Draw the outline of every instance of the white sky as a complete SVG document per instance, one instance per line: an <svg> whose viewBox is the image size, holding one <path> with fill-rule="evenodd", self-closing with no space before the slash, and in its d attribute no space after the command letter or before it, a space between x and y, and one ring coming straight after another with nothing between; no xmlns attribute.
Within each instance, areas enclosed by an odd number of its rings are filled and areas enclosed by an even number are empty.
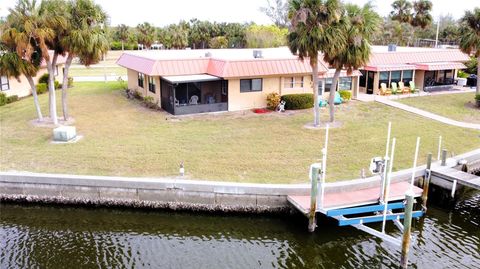
<svg viewBox="0 0 480 269"><path fill-rule="evenodd" d="M106 10L110 17L111 25L126 24L131 26L135 26L140 23L147 22L153 23L156 26L163 26L172 23L177 23L180 19L189 20L192 18L221 22L248 22L252 21L259 24L271 24L269 18L259 11L259 7L266 5L267 0L132 0L94 0L98 3ZM464 13L465 9L473 10L474 7L480 7L480 0L432 0L433 4L433 15L435 19L440 15L452 14L455 18L460 18ZM394 0L372 0L378 13L383 16L388 15L391 10L391 4ZM0 17L5 17L8 13L8 8L15 6L16 0L0 0ZM368 2L368 0L344 0L351 3L362 4Z"/></svg>

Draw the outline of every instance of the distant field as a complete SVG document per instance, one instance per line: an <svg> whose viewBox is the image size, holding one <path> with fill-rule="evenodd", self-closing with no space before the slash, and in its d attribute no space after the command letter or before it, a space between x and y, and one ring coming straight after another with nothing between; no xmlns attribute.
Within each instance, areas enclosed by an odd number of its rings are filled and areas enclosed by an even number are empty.
<svg viewBox="0 0 480 269"><path fill-rule="evenodd" d="M177 176L180 161L185 161L186 173L189 178L225 181L271 183L295 183L308 182L308 169L310 164L321 160L321 150L324 139L324 132L305 129L302 125L312 121L312 110L304 110L284 114L272 113L259 115L248 111L213 115L200 115L169 120L171 116L165 112L148 110L137 101L127 99L118 82L102 83L77 83L69 92L70 113L74 117L77 132L85 137L76 144L54 145L50 143L52 132L50 128L33 127L29 122L36 116L31 97L0 107L0 171L12 170L60 173L131 176ZM428 152L436 153L438 136L443 135L445 149L458 153L466 152L480 147L480 138L477 131L447 125L377 103L364 103L352 101L337 107L337 118L343 126L331 130L328 158L327 180L331 182L359 177L362 168L368 169L370 158L383 155L388 120L393 122L392 135L397 138L394 170L407 168L412 165L416 136L422 137L419 162L424 163ZM39 95L42 110L47 113L48 94ZM321 109L322 121L328 118L327 110ZM57 99L60 105L60 90ZM57 106L61 116L61 105Z"/></svg>
<svg viewBox="0 0 480 269"><path fill-rule="evenodd" d="M96 66L88 67L80 66L76 65L72 65L69 72L69 76L76 77L99 76L123 76L127 75L127 72L125 68L118 66L111 66L101 67L97 65Z"/></svg>
<svg viewBox="0 0 480 269"><path fill-rule="evenodd" d="M475 106L474 93L464 93L460 94L453 94L437 95L417 97L396 100L399 102L446 117L456 120L461 121L475 123L480 123L480 109Z"/></svg>

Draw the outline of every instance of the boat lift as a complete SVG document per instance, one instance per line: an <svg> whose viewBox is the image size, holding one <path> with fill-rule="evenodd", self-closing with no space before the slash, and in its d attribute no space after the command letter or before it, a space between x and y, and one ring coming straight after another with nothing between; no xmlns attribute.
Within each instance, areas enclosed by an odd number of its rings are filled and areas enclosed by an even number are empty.
<svg viewBox="0 0 480 269"><path fill-rule="evenodd" d="M337 220L339 226L351 226L382 239L397 246L402 246L402 263L405 251L406 257L410 240L411 219L423 216L424 210L413 211L413 206L416 197L421 197L423 189L414 186L415 174L420 143L420 137L417 138L413 168L410 182L401 182L391 183L391 179L395 153L396 138L391 139L391 125L389 121L388 128L386 151L384 158L378 157L372 159L371 172L380 175L381 183L379 187L334 193L325 193L326 165L328 149L329 129L326 125L325 142L322 152L322 162L312 164L310 168L311 192L310 196L288 196L288 201L309 218L308 231L313 232L316 227L316 213L320 213ZM385 232L386 221L392 221L403 233L403 239L393 237ZM365 225L369 223L379 223L383 223L381 232Z"/></svg>

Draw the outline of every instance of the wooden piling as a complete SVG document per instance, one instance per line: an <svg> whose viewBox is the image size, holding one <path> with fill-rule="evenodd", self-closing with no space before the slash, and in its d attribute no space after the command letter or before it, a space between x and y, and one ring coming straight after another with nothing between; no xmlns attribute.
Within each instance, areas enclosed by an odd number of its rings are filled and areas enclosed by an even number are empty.
<svg viewBox="0 0 480 269"><path fill-rule="evenodd" d="M447 152L447 150L445 149L442 150L441 161L441 166L446 166Z"/></svg>
<svg viewBox="0 0 480 269"><path fill-rule="evenodd" d="M411 234L411 229L412 215L414 199L414 194L412 190L408 190L406 194L406 199L407 203L405 209L404 222L403 224L404 228L403 233L402 244L400 264L400 268L405 269L407 269L408 265L408 255L410 246Z"/></svg>
<svg viewBox="0 0 480 269"><path fill-rule="evenodd" d="M311 199L309 217L309 223L308 228L309 232L314 232L314 231L316 227L316 216L317 200L318 186L319 170L320 170L316 165L312 165L310 169L311 169L311 195L310 193Z"/></svg>
<svg viewBox="0 0 480 269"><path fill-rule="evenodd" d="M425 213L427 209L427 204L428 196L429 186L431 175L431 169L432 157L432 153L429 153L427 156L427 163L424 177L423 182L422 202L422 207L424 211Z"/></svg>

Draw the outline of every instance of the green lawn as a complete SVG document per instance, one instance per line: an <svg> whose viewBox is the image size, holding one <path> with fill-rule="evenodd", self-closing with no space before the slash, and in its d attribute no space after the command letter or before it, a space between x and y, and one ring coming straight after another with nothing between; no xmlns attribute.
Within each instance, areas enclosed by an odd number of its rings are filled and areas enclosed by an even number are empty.
<svg viewBox="0 0 480 269"><path fill-rule="evenodd" d="M75 65L70 68L69 72L69 76L76 77L97 76L105 76L105 74L108 76L123 76L127 75L127 72L125 68L121 67L115 67L111 66L103 67L98 66L92 67L86 67L78 65Z"/></svg>
<svg viewBox="0 0 480 269"><path fill-rule="evenodd" d="M0 108L0 121L1 143L0 170L23 170L37 172L134 176L172 176L177 174L180 161L184 160L187 174L189 178L246 182L295 183L308 181L308 168L311 163L320 161L325 132L305 129L303 125L312 120L311 110L299 111L292 115L239 113L231 113L216 115L206 115L170 120L168 114L146 109L136 101L126 99L118 83L78 83L69 93L70 111L75 120L78 133L84 136L83 140L75 144L50 145L51 129L31 126L30 122L35 116L32 98L27 98ZM447 148L458 154L480 147L480 139L478 131L463 129L442 124L376 103L361 103L352 101L347 105L341 105L336 118L343 123L342 127L331 130L327 177L329 181L355 178L359 176L361 168L367 168L371 157L384 154L387 121L393 121L393 135L397 137L397 154L395 158L395 170L411 166L416 136L422 136L420 162L424 162L426 153L430 151L436 152L437 137L442 134ZM47 94L39 97L46 114ZM322 109L323 118L327 119L327 111Z"/></svg>
<svg viewBox="0 0 480 269"><path fill-rule="evenodd" d="M480 123L480 110L475 106L474 93L462 93L460 94L450 94L427 96L407 98L397 100L399 102L431 112L440 115L456 120L460 121L476 123Z"/></svg>

